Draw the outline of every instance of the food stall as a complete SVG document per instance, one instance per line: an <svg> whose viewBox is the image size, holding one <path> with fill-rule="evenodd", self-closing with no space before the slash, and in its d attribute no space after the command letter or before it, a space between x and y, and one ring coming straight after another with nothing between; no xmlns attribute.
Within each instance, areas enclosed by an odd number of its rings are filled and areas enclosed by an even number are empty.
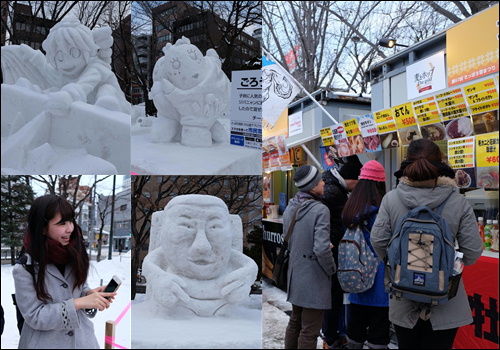
<svg viewBox="0 0 500 350"><path fill-rule="evenodd" d="M300 161L326 170L349 151L358 155L363 164L370 159L378 160L386 170L388 190L395 187L396 180L393 174L399 167L412 140L419 138L428 138L440 146L449 164L455 171L460 193L464 195L473 208L477 218L482 217L486 220L498 220L499 156L499 129L498 112L500 83L498 69L498 4L449 28L374 64L366 73L366 79L371 85L370 107L368 111L361 107L356 111L329 110L337 123L325 117L325 113L308 97L289 105L283 114L288 120L285 143L289 150L290 164L282 168L279 162L273 162L264 146L263 162L264 178L268 185L264 200L269 205L278 205L278 217L264 218L263 261L263 274L268 277L272 276L273 261L283 237L281 215L289 198L294 195L293 174ZM474 324L460 328L453 348L498 348L498 251L485 250L477 263L464 269L463 278L473 315ZM313 95L321 105L329 105L327 98L331 92L320 91Z"/></svg>
<svg viewBox="0 0 500 350"><path fill-rule="evenodd" d="M284 237L282 219L282 215L290 198L295 195L297 190L292 179L295 171L300 165L307 164L315 165L319 169L325 170L333 166L334 158L332 153L334 149L329 150L324 146L320 130L336 124L324 111L331 115L339 122L347 121L370 112L370 98L346 93L319 90L311 94L315 101L309 97L303 98L289 105L272 126L267 124L264 116L263 129L263 238L262 244L263 254L262 271L265 277L271 278L275 260ZM360 158L363 162L373 158L365 154L359 154Z"/></svg>
<svg viewBox="0 0 500 350"><path fill-rule="evenodd" d="M371 67L365 76L371 83L372 110L381 139L387 134L396 132L401 144L397 153L397 161L390 173L392 174L404 156L409 142L418 137L429 138L440 146L456 174L455 178L462 193L474 209L477 218L482 217L486 220L498 220L499 156L498 110L499 96L499 66L498 53L498 4L461 22L446 30L401 51ZM498 348L498 246L495 251L485 250L475 265L465 267L463 277L465 288L468 295L474 321L472 325L460 328L453 347L464 349L482 348Z"/></svg>

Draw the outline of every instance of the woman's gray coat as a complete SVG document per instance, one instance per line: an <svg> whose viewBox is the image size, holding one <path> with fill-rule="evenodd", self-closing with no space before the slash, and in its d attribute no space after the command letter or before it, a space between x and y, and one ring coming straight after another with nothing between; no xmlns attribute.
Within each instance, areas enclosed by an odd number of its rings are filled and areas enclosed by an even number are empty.
<svg viewBox="0 0 500 350"><path fill-rule="evenodd" d="M482 244L475 215L471 206L464 197L456 189L456 184L453 179L446 177L438 177L437 188L434 188L434 180L413 183L403 176L399 185L384 196L379 212L371 232L371 242L379 258L383 259L386 255L386 247L400 218L413 208L422 205L426 205L433 209L439 206L449 194L454 191L443 208L441 215L448 223L460 250L464 255L463 259L466 266L475 263L482 253ZM433 307L430 321L434 330L442 330L460 327L469 324L473 321L468 299L461 280L460 285L456 296L447 302ZM398 300L391 298L389 302L389 315L390 321L399 326L412 329L419 319L418 309L419 303L404 299Z"/></svg>
<svg viewBox="0 0 500 350"><path fill-rule="evenodd" d="M287 300L294 305L314 309L331 309L331 277L336 270L335 264L330 246L330 214L328 208L318 200L306 200L298 210L295 225L289 240L290 257L288 271ZM313 198L310 195L300 191L295 197L290 200L283 216L283 232L286 234L300 201Z"/></svg>
<svg viewBox="0 0 500 350"><path fill-rule="evenodd" d="M89 319L83 309L76 310L72 300L86 295L89 288L86 282L83 287L73 289L74 276L69 265L66 266L64 278L54 264L47 264L45 278L47 291L53 299L45 303L37 298L32 276L21 264L16 264L13 270L17 304L25 320L18 348L23 349L98 349L99 345L95 336L93 323ZM30 255L26 254L28 258L28 264L32 264Z"/></svg>

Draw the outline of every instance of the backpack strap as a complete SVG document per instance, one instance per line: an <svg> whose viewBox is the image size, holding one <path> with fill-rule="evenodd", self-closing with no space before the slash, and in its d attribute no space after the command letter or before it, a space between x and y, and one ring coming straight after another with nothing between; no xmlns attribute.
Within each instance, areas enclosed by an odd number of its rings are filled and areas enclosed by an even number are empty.
<svg viewBox="0 0 500 350"><path fill-rule="evenodd" d="M296 218L296 216L302 204L311 199L305 199L304 201L300 203L295 212L293 216L292 221L289 227L286 235L284 239L285 242L288 242L295 224Z"/></svg>
<svg viewBox="0 0 500 350"><path fill-rule="evenodd" d="M440 215L443 208L446 203L451 196L454 192L453 190L446 198L435 210L436 213Z"/></svg>

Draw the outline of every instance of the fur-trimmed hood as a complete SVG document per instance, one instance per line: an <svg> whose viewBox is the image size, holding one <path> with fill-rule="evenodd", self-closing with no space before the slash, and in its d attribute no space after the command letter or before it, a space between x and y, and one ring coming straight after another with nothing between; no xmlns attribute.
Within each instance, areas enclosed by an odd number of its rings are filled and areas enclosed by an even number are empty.
<svg viewBox="0 0 500 350"><path fill-rule="evenodd" d="M407 177L401 177L398 185L396 191L406 207L413 208L421 205L425 205L434 208L438 206L448 197L450 193L456 190L457 186L455 180L445 176L440 176L437 181L433 180L414 182L410 181Z"/></svg>
<svg viewBox="0 0 500 350"><path fill-rule="evenodd" d="M456 181L455 180L445 176L440 176L437 180L437 184L434 179L431 180L414 182L409 179L407 178L409 177L402 177L400 178L400 182L412 187L430 187L447 185L450 186L457 187Z"/></svg>

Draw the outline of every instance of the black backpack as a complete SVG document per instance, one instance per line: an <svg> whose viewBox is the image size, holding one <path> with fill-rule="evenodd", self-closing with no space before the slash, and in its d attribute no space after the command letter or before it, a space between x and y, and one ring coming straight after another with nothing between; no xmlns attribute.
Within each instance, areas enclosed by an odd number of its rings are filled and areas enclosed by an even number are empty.
<svg viewBox="0 0 500 350"><path fill-rule="evenodd" d="M19 331L19 334L21 334L24 323L24 318L20 311L16 301L16 297L15 294L12 294L13 305L14 304L16 308L17 327ZM24 248L19 255L16 261L16 264L21 264L26 263L26 257L23 253Z"/></svg>
<svg viewBox="0 0 500 350"><path fill-rule="evenodd" d="M24 318L21 313L18 307L16 300L15 294L12 294L13 305L14 304L16 308L17 327L19 331L19 334L21 334L24 323Z"/></svg>

